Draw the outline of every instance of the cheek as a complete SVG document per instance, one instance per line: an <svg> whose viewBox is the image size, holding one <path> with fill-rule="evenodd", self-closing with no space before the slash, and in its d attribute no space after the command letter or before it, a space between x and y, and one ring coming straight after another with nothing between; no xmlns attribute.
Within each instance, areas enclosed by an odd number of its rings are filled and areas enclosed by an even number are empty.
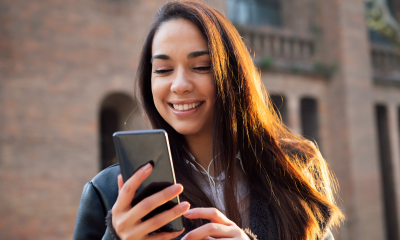
<svg viewBox="0 0 400 240"><path fill-rule="evenodd" d="M154 96L160 95L159 94L161 90L162 92L162 86L160 81L156 79L152 79L151 82L151 88L153 95Z"/></svg>
<svg viewBox="0 0 400 240"><path fill-rule="evenodd" d="M153 81L152 79L151 86L151 87L153 98L154 103L156 107L159 112L162 111L162 108L164 100L166 96L165 86L162 86L159 81Z"/></svg>
<svg viewBox="0 0 400 240"><path fill-rule="evenodd" d="M210 79L208 79L208 84L206 84L205 88L207 89L204 89L208 92L211 99L215 100L216 96L216 85L215 81L213 77L210 77Z"/></svg>

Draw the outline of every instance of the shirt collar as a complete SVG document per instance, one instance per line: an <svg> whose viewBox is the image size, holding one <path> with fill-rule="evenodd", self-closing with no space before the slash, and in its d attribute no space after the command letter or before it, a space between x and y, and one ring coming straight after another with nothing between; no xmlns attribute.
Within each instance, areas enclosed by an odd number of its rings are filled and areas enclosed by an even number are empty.
<svg viewBox="0 0 400 240"><path fill-rule="evenodd" d="M244 173L246 173L244 169L242 161L240 152L238 152L236 156L236 158L239 162L242 169ZM198 170L196 166L193 163L186 159L185 161L188 165L189 163L193 169L204 174L207 174L203 172ZM217 178L214 178L218 180L223 180L225 177L225 175L223 171ZM194 156L189 152L191 151L187 151L190 158L194 161L196 161L195 160Z"/></svg>

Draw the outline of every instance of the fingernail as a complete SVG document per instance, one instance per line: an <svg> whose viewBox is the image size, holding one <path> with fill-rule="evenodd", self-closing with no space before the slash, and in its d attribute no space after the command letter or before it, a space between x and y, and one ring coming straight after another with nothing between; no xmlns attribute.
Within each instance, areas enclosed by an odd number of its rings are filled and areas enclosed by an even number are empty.
<svg viewBox="0 0 400 240"><path fill-rule="evenodd" d="M183 214L186 218L187 217L191 215L193 211L192 210L188 210L187 212Z"/></svg>
<svg viewBox="0 0 400 240"><path fill-rule="evenodd" d="M151 164L150 163L146 164L143 168L142 166L142 172L145 173L149 171L150 169Z"/></svg>
<svg viewBox="0 0 400 240"><path fill-rule="evenodd" d="M172 189L173 192L178 191L183 187L179 184L177 184L173 186Z"/></svg>
<svg viewBox="0 0 400 240"><path fill-rule="evenodd" d="M183 202L180 204L180 208L183 209L187 209L189 207L189 203L187 202Z"/></svg>

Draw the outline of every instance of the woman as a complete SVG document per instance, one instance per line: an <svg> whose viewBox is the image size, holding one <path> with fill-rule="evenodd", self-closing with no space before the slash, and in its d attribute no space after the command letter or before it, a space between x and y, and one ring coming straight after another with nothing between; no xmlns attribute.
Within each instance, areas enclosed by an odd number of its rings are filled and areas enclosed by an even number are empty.
<svg viewBox="0 0 400 240"><path fill-rule="evenodd" d="M199 2L181 1L168 3L160 8L145 40L138 71L138 87L141 103L148 118L154 128L165 129L168 133L177 181L179 183L149 197L132 208L130 203L138 186L151 172L151 165L143 167L124 184L118 175L118 189L116 180L120 167L113 166L99 173L84 189L77 219L74 239L112 239L111 235L123 239L170 239L174 238L195 239L217 238L232 239L333 239L328 227L339 223L343 216L334 201L332 178L324 160L315 146L303 138L293 134L283 125L262 85L259 74L241 38L233 25L218 11ZM153 209L180 194L182 202L172 209L143 222L139 220ZM184 232L149 234L180 215L184 215ZM104 217L108 211L108 227L104 227Z"/></svg>

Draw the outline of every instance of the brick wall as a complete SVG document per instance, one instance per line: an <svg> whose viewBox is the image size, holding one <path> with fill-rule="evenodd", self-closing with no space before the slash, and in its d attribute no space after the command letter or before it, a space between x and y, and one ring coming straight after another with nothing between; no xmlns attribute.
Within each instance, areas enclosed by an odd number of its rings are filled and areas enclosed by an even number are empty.
<svg viewBox="0 0 400 240"><path fill-rule="evenodd" d="M99 168L98 129L98 115L101 102L108 93L117 92L131 94L137 61L146 29L157 9L165 1L112 1L108 0L88 1L32 1L0 1L1 30L0 89L1 102L0 173L0 239L71 239L76 215L83 186L97 173Z"/></svg>
<svg viewBox="0 0 400 240"><path fill-rule="evenodd" d="M132 95L135 72L143 38L154 14L164 0L90 0L86 1L66 0L47 0L37 1L15 0L2 0L0 6L0 191L0 239L71 239L82 188L99 171L99 111L103 100L109 93L121 93ZM396 126L396 110L400 105L400 88L376 86L372 82L368 40L366 36L363 3L357 0L325 1L303 0L293 4L282 0L284 28L296 33L312 35L316 40L317 60L338 66L332 80L293 73L262 71L263 82L271 93L285 94L288 102L289 124L296 132L301 132L299 113L299 99L304 96L314 96L318 101L323 154L339 179L342 201L340 205L348 220L334 234L336 239L384 239L384 223L382 211L381 188L373 110L376 101L390 104L390 126ZM392 135L395 166L399 166L398 135ZM205 1L226 13L225 1ZM397 192L400 197L400 177L396 170Z"/></svg>

